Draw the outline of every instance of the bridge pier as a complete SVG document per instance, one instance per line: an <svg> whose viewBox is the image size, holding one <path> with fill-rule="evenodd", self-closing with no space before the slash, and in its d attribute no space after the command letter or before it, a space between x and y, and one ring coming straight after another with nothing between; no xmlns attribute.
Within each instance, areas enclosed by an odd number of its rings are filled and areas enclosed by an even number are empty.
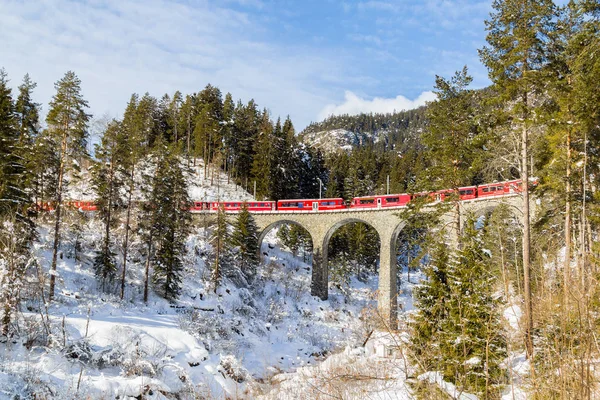
<svg viewBox="0 0 600 400"><path fill-rule="evenodd" d="M322 249L321 246L315 246L313 249L312 272L311 289L311 295L319 297L322 300L328 300L328 266L327 251Z"/></svg>
<svg viewBox="0 0 600 400"><path fill-rule="evenodd" d="M396 247L396 237L384 237L380 236L380 253L379 276L378 301L378 312L381 318L382 325L389 329L396 330L398 325L397 312L398 312L397 303L397 280Z"/></svg>

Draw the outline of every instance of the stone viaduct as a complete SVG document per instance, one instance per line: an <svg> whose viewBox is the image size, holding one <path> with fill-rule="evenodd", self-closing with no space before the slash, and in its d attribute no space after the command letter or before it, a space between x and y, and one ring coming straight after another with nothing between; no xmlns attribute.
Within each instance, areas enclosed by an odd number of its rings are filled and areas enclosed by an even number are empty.
<svg viewBox="0 0 600 400"><path fill-rule="evenodd" d="M284 224L295 224L304 228L311 236L313 244L313 259L311 293L326 301L328 297L328 247L330 238L342 226L350 223L361 222L371 226L377 231L380 241L379 281L378 296L378 311L384 322L395 328L397 324L397 308L396 259L397 240L406 223L400 218L400 211L406 207L376 209L349 209L328 211L260 212L252 212L260 233L259 240L260 245L269 231ZM521 218L522 197L517 193L503 196L465 201L460 202L461 215L472 214L476 216L485 215L501 204L506 204L513 210L516 217ZM442 223L446 225L450 243L456 243L458 237L453 223L455 210L442 216ZM235 219L235 213L229 216Z"/></svg>

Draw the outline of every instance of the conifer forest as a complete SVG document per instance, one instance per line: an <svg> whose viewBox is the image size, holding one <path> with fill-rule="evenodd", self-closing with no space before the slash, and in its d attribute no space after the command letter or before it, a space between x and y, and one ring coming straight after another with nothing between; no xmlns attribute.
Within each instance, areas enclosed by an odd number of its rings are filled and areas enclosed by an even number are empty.
<svg viewBox="0 0 600 400"><path fill-rule="evenodd" d="M86 83L74 68L55 78L52 98L44 104L38 93L38 78L25 69L9 76L0 50L0 399L600 399L600 2L596 0L493 0L485 25L485 43L475 55L488 73L489 85L476 88L469 64L446 76L436 74L431 86L435 99L415 108L390 112L337 113L297 129L289 115L274 115L266 105L208 83L163 94L133 93L116 115L94 115ZM314 269L322 259L308 230L286 217L266 230L260 229L253 205L272 204L273 214L282 200L340 199L340 214L357 204L393 194L410 197L393 215L404 225L392 247L397 292L391 326L378 317L378 291L381 238L375 228L356 217L343 221L328 239L325 267L329 297L325 300L311 294ZM464 188L519 181L519 206L493 202L478 215L464 211Z"/></svg>

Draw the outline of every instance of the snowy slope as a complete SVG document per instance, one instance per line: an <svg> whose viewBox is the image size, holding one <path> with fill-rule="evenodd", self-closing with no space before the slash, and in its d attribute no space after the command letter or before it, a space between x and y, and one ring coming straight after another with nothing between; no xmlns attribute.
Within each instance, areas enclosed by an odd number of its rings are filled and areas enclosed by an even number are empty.
<svg viewBox="0 0 600 400"><path fill-rule="evenodd" d="M57 272L57 292L55 300L46 309L43 302L32 300L26 302L20 316L21 334L6 343L0 343L0 398L27 397L34 393L40 398L74 399L85 398L125 398L143 395L149 399L210 397L215 398L252 398L246 391L280 372L290 372L300 367L315 364L330 352L361 343L368 328L359 318L364 307L374 307L375 278L366 283L354 281L348 295L344 295L332 288L329 301L322 301L310 295L311 266L280 248L273 232L266 238L261 251L268 254L262 262L255 281L250 287L238 287L228 280L214 293L209 283L210 275L206 255L210 250L207 232L198 226L187 242L188 252L181 296L175 304L170 304L152 291L147 305L143 303L144 260L137 252L132 252L128 265L125 301L120 301L116 287L103 291L95 277L91 261L102 238L102 225L90 215L83 216L73 212L65 218L65 231ZM190 193L193 198L248 199L252 197L221 177L218 188L203 177L201 165L191 179ZM34 250L40 269L40 276L47 278L52 254L52 216L43 216L40 221L39 237ZM69 228L74 218L84 218L78 240L81 246L77 260L74 256L74 234ZM33 276L28 290L36 291L35 280Z"/></svg>

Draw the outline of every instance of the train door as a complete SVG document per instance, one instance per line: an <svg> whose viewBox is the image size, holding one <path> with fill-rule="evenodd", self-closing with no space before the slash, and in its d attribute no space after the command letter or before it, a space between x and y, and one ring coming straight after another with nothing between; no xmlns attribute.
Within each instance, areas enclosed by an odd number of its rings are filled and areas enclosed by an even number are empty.
<svg viewBox="0 0 600 400"><path fill-rule="evenodd" d="M318 211L319 203L320 202L315 201L312 203L312 207L313 211Z"/></svg>
<svg viewBox="0 0 600 400"><path fill-rule="evenodd" d="M382 206L382 200L381 198L377 198L377 208L381 208Z"/></svg>

